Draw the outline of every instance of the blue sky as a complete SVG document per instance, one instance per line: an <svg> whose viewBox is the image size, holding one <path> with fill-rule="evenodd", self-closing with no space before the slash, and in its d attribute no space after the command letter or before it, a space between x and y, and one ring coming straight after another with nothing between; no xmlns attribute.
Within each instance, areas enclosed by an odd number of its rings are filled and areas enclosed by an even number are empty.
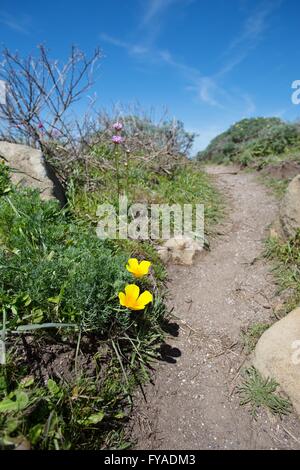
<svg viewBox="0 0 300 470"><path fill-rule="evenodd" d="M256 116L277 116L291 121L299 117L300 107L291 103L291 83L300 77L300 2L296 0L119 0L110 1L88 0L79 2L64 0L47 2L11 0L1 0L0 17L1 44L25 54L34 52L37 44L42 42L47 45L53 58L66 59L70 45L74 43L88 53L99 45L104 54L95 85L99 106L109 107L114 103L133 103L137 101L146 108L155 107L158 115L166 106L170 115L183 121L187 129L199 133L194 150L207 146L210 139L241 118Z"/></svg>

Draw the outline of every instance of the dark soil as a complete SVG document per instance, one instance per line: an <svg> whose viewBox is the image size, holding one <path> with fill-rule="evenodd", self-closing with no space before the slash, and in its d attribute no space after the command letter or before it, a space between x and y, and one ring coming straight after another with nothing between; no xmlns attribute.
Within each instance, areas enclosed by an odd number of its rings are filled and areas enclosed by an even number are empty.
<svg viewBox="0 0 300 470"><path fill-rule="evenodd" d="M38 379L39 383L45 384L49 378L61 380L72 383L78 375L84 372L85 377L94 377L96 372L96 367L104 374L104 370L109 361L109 352L107 347L99 346L99 340L92 335L86 335L81 338L78 354L76 358L77 340L77 336L69 339L43 334L39 337L24 334L15 342L11 346L15 360L20 368L25 367L31 375ZM95 353L99 359L96 365L95 357Z"/></svg>

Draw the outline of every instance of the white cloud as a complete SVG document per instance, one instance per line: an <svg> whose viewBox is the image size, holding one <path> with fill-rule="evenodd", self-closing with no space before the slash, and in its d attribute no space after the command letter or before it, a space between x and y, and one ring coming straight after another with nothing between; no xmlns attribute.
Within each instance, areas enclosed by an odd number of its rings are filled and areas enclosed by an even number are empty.
<svg viewBox="0 0 300 470"><path fill-rule="evenodd" d="M242 94L242 96L243 100L244 98L245 108L244 112L246 116L252 115L256 110L256 106L252 98L248 93L246 93Z"/></svg>
<svg viewBox="0 0 300 470"><path fill-rule="evenodd" d="M130 54L135 55L143 55L147 53L149 49L139 44L132 44L121 40L105 33L102 33L100 36L101 39L106 42L113 45L114 46L124 49Z"/></svg>
<svg viewBox="0 0 300 470"><path fill-rule="evenodd" d="M0 11L0 24L1 24L14 31L20 33L25 34L29 34L29 28L31 20L29 16L27 15L22 15L17 17L12 15L7 12L3 11Z"/></svg>
<svg viewBox="0 0 300 470"><path fill-rule="evenodd" d="M218 87L214 80L210 77L201 77L197 82L196 87L196 91L200 100L207 104L211 105L210 106L222 108L223 107L220 101L218 101L216 97L218 94L222 94L220 87Z"/></svg>
<svg viewBox="0 0 300 470"><path fill-rule="evenodd" d="M103 40L117 47L123 48L128 54L147 59L147 63L165 64L178 72L186 81L186 89L194 93L195 97L202 103L208 106L222 109L226 109L239 116L249 116L256 112L256 106L253 99L248 93L241 90L226 89L222 81L225 75L227 75L244 60L252 49L257 46L269 24L269 19L274 10L280 6L282 0L268 0L261 3L247 18L243 24L240 32L227 48L224 57L224 63L214 74L207 76L197 69L174 57L170 51L160 49L150 42L146 46L142 43L130 43L105 34L100 35ZM176 3L187 6L192 0L149 0L142 16L141 24L150 29L153 24L160 23L161 16L166 14L167 10Z"/></svg>
<svg viewBox="0 0 300 470"><path fill-rule="evenodd" d="M255 42L260 39L263 32L269 27L268 20L270 16L274 11L280 7L282 0L268 0L261 3L246 20L243 26L242 33L231 43L231 48L237 47L237 46L246 42Z"/></svg>
<svg viewBox="0 0 300 470"><path fill-rule="evenodd" d="M155 20L156 17L160 16L173 4L179 1L177 0L148 0L143 4L147 4L146 5L142 19L141 24L141 26L144 26Z"/></svg>
<svg viewBox="0 0 300 470"><path fill-rule="evenodd" d="M263 37L263 33L269 28L269 20L273 12L280 7L282 0L269 0L267 1L263 1L246 19L242 26L241 32L235 37L229 45L224 54L224 56L230 57L221 68L217 74L218 78L230 72L244 60L245 60L251 51L256 48Z"/></svg>

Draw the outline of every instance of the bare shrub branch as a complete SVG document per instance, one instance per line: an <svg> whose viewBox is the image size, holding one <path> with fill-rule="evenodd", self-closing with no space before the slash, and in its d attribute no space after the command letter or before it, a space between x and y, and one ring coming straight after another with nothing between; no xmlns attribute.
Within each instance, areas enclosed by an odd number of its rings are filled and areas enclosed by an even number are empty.
<svg viewBox="0 0 300 470"><path fill-rule="evenodd" d="M62 142L73 145L73 128L71 112L73 104L80 99L92 85L94 68L101 56L99 48L95 50L91 57L87 58L83 52L73 46L68 60L63 64L49 59L49 54L45 47L41 45L37 56L30 56L24 59L17 53L12 53L6 48L2 53L3 59L0 66L0 79L6 83L6 102L0 105L1 122L0 127L0 138L4 138L14 141L23 141L30 145L43 148L47 147L47 141L59 137Z"/></svg>
<svg viewBox="0 0 300 470"><path fill-rule="evenodd" d="M150 166L155 171L168 172L176 167L179 160L187 156L193 144L195 134L187 132L180 121L169 118L165 109L157 120L155 110L145 112L139 104L128 106L115 106L111 112L96 109L95 98L92 98L86 111L80 118L76 118L76 102L84 97L93 84L95 68L101 56L98 48L88 59L85 54L76 47L72 47L68 60L62 64L57 61L50 60L48 50L43 46L39 46L38 56L20 57L18 53L12 53L6 48L3 52L3 60L0 66L0 79L6 83L6 102L0 105L0 139L23 143L42 149L46 159L51 163L62 182L79 174L82 182L89 188L97 186L97 177L91 177L91 167L101 171L108 169L117 171L114 167L112 136L113 132L113 123L118 120L122 122L124 142L121 163L127 164L128 155L139 164Z"/></svg>

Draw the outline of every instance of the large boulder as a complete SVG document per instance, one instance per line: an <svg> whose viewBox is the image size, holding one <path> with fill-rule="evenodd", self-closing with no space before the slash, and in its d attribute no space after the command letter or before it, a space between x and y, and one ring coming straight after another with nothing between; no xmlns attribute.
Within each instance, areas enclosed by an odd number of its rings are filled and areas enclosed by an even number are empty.
<svg viewBox="0 0 300 470"><path fill-rule="evenodd" d="M0 141L0 158L2 158L11 169L11 178L13 183L16 184L28 186L38 189L40 192L41 198L46 200L56 198L57 198L63 206L66 201L63 188L51 167L46 163L40 150L23 145Z"/></svg>
<svg viewBox="0 0 300 470"><path fill-rule="evenodd" d="M282 389L289 397L296 411L300 416L300 308L297 308L272 326L262 335L255 348L253 359L253 364L265 378L269 377L273 378L278 382Z"/></svg>
<svg viewBox="0 0 300 470"><path fill-rule="evenodd" d="M285 237L289 238L293 237L298 229L300 229L300 174L292 180L288 186L286 193L282 201L280 209L280 220Z"/></svg>

